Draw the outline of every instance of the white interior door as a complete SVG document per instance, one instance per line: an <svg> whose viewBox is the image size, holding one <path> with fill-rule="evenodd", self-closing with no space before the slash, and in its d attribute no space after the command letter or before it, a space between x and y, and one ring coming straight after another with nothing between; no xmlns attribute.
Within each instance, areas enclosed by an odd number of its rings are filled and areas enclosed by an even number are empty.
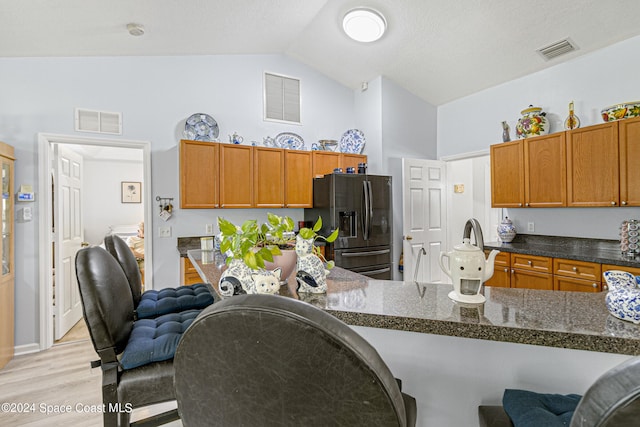
<svg viewBox="0 0 640 427"><path fill-rule="evenodd" d="M54 335L56 340L65 335L82 317L82 309L75 271L75 255L82 245L83 241L82 206L82 156L56 143L54 149L54 180L55 184L54 195L54 238L55 256Z"/></svg>
<svg viewBox="0 0 640 427"><path fill-rule="evenodd" d="M441 251L446 249L446 209L445 186L446 182L445 165L443 161L413 159L403 159L403 245L404 277L405 281L414 281L414 276L418 282L442 282L446 277L439 267L438 259ZM416 275L416 265L420 255L419 268ZM423 247L426 251L420 256Z"/></svg>

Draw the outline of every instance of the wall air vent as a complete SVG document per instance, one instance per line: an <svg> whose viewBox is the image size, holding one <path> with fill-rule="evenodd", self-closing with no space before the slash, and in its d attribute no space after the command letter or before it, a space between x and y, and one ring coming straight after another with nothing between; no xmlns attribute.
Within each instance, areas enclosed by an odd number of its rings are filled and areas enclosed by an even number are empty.
<svg viewBox="0 0 640 427"><path fill-rule="evenodd" d="M121 135L122 133L122 114L117 112L109 112L92 110L76 108L75 113L75 130L81 132L86 132Z"/></svg>
<svg viewBox="0 0 640 427"><path fill-rule="evenodd" d="M577 48L574 42L567 38L549 45L545 47L538 49L537 52L546 60L550 60L557 57L573 51L578 49Z"/></svg>
<svg viewBox="0 0 640 427"><path fill-rule="evenodd" d="M264 119L268 121L274 121L290 123L301 124L301 120L300 107L301 103L300 96L300 80L295 78L265 72L264 77Z"/></svg>

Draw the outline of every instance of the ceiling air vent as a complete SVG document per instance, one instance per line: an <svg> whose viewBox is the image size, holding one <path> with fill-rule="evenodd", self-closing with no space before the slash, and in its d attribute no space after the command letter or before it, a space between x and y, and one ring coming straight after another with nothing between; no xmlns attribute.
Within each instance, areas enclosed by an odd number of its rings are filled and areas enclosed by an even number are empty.
<svg viewBox="0 0 640 427"><path fill-rule="evenodd" d="M537 51L546 61L573 51L577 49L576 45L568 38L563 40L559 41L545 47L538 49Z"/></svg>
<svg viewBox="0 0 640 427"><path fill-rule="evenodd" d="M122 114L117 112L109 112L75 108L75 131L122 135Z"/></svg>

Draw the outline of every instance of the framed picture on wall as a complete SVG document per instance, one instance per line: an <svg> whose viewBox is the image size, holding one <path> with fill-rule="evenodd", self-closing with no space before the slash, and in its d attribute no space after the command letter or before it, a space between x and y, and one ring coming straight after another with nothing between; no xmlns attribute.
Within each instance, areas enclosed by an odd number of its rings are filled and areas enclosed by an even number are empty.
<svg viewBox="0 0 640 427"><path fill-rule="evenodd" d="M141 182L134 182L122 181L121 184L121 203L141 203Z"/></svg>

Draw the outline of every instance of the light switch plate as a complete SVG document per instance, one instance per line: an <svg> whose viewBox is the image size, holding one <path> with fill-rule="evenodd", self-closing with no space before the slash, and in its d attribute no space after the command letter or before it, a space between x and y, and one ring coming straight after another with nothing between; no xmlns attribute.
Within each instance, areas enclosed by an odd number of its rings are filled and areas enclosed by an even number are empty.
<svg viewBox="0 0 640 427"><path fill-rule="evenodd" d="M208 234L213 234L213 224L206 224L205 227L205 233Z"/></svg>
<svg viewBox="0 0 640 427"><path fill-rule="evenodd" d="M163 238L171 237L171 227L169 226L163 226L159 227L159 237L165 237Z"/></svg>

